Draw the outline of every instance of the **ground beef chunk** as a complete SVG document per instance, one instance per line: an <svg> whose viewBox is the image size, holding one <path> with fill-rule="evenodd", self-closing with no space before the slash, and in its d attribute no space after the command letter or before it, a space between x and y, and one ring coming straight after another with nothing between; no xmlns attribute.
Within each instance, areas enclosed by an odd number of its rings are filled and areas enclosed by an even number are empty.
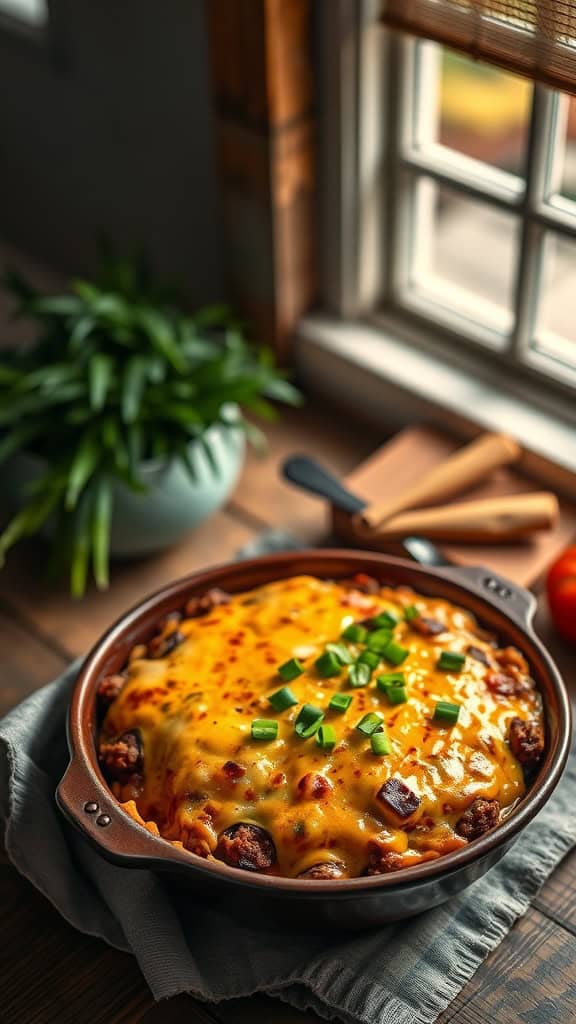
<svg viewBox="0 0 576 1024"><path fill-rule="evenodd" d="M351 578L343 580L344 586L348 586L365 594L371 595L375 595L380 592L381 586L377 579L363 573L357 573Z"/></svg>
<svg viewBox="0 0 576 1024"><path fill-rule="evenodd" d="M164 657L170 653L185 640L185 636L180 631L176 630L166 635L159 635L152 638L148 644L147 653L150 658L160 658Z"/></svg>
<svg viewBox="0 0 576 1024"><path fill-rule="evenodd" d="M298 781L298 794L301 799L307 799L320 800L327 796L333 788L331 783L324 775L317 773L307 773Z"/></svg>
<svg viewBox="0 0 576 1024"><path fill-rule="evenodd" d="M326 861L312 866L306 870L300 873L297 877L301 879L311 879L315 880L334 879L346 877L346 872L345 867L340 861Z"/></svg>
<svg viewBox="0 0 576 1024"><path fill-rule="evenodd" d="M224 830L221 835L215 852L217 857L229 865L250 871L263 871L269 868L274 862L276 858L276 850L272 839L267 831L256 825L240 822Z"/></svg>
<svg viewBox="0 0 576 1024"><path fill-rule="evenodd" d="M469 645L466 650L466 654L475 660L489 667L490 662L486 651L473 645Z"/></svg>
<svg viewBox="0 0 576 1024"><path fill-rule="evenodd" d="M517 648L511 646L503 649L498 649L494 651L494 659L507 670L514 668L524 675L529 675L529 668L525 658Z"/></svg>
<svg viewBox="0 0 576 1024"><path fill-rule="evenodd" d="M535 765L541 758L544 751L544 735L542 727L537 722L526 721L516 717L511 720L509 728L509 741L512 752L519 762L525 766Z"/></svg>
<svg viewBox="0 0 576 1024"><path fill-rule="evenodd" d="M458 820L455 827L458 834L468 840L474 840L496 825L499 818L500 808L499 801L482 798L477 798Z"/></svg>
<svg viewBox="0 0 576 1024"><path fill-rule="evenodd" d="M411 621L410 625L414 629L421 635L425 637L431 637L439 635L447 631L447 626L438 620L431 617L422 616L418 616Z"/></svg>
<svg viewBox="0 0 576 1024"><path fill-rule="evenodd" d="M512 696L517 695L531 688L530 680L522 676L517 672L507 672L495 670L490 670L485 677L485 681L488 688L492 693L501 696Z"/></svg>
<svg viewBox="0 0 576 1024"><path fill-rule="evenodd" d="M98 705L101 711L105 712L118 696L126 681L124 676L120 674L107 675L102 679L98 687L97 692Z"/></svg>
<svg viewBox="0 0 576 1024"><path fill-rule="evenodd" d="M116 738L101 744L99 752L99 760L106 777L111 780L126 781L131 775L142 773L143 763L143 753L141 737L138 731L127 731Z"/></svg>
<svg viewBox="0 0 576 1024"><path fill-rule="evenodd" d="M400 870L404 867L404 862L401 854L395 851L389 850L383 850L376 844L369 844L369 859L365 874L371 876L384 874Z"/></svg>
<svg viewBox="0 0 576 1024"><path fill-rule="evenodd" d="M229 603L231 598L229 594L219 588L215 587L210 589L204 595L191 597L185 606L185 615L188 617L198 617L207 614L215 608L215 607Z"/></svg>
<svg viewBox="0 0 576 1024"><path fill-rule="evenodd" d="M240 764L232 760L228 760L223 766L223 772L228 779L236 781L245 774L245 768Z"/></svg>

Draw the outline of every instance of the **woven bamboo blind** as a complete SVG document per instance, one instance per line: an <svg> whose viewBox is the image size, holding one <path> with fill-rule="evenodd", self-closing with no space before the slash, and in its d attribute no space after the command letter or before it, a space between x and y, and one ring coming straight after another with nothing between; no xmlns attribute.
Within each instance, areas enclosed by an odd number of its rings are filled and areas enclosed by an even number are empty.
<svg viewBox="0 0 576 1024"><path fill-rule="evenodd" d="M576 0L383 0L382 21L390 27L435 40L472 56L576 95Z"/></svg>

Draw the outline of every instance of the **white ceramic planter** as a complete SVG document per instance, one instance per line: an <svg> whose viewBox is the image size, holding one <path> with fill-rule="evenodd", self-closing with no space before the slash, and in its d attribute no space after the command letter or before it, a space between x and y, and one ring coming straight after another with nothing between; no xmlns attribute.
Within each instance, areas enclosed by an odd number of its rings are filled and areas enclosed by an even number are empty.
<svg viewBox="0 0 576 1024"><path fill-rule="evenodd" d="M118 557L133 557L158 551L175 543L219 509L232 491L243 465L245 450L245 434L236 424L215 424L204 433L213 459L208 458L202 445L197 442L190 443L189 456L196 475L194 482L179 460L145 462L141 468L141 476L148 488L146 493L137 493L120 483L114 485L114 507L111 530L111 555ZM21 505L25 497L25 486L45 470L45 461L28 453L20 453L8 462L0 472L2 494L7 503L15 509Z"/></svg>

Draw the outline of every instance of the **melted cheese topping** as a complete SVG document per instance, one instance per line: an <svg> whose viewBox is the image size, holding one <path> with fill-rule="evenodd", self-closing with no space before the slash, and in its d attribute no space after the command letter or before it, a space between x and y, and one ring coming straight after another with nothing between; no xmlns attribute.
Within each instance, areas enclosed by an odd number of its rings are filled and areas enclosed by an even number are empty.
<svg viewBox="0 0 576 1024"><path fill-rule="evenodd" d="M505 739L511 717L542 719L539 694L532 688L513 696L493 695L484 682L487 666L469 656L461 672L438 671L436 664L441 650L464 652L470 644L490 652L492 648L469 613L445 601L420 596L407 589L382 588L374 597L340 583L303 576L279 581L233 597L203 617L186 619L176 626L186 639L164 658L146 659L138 647L129 665L127 682L105 717L103 739L137 728L143 740L144 778L128 784L113 783L114 791L139 821L156 823L161 835L207 857L213 855L220 832L238 821L258 824L271 834L278 857L270 872L293 877L318 862L340 860L351 877L366 869L369 840L375 840L381 850L396 851L408 866L467 844L453 826L477 796L498 800L505 815L525 793L523 773ZM406 680L408 702L393 707L374 683L379 673L396 670L383 659L366 688L350 689L345 666L337 677L322 679L313 664L328 642L339 641L345 626L390 608L402 617L405 605L416 604L421 615L442 621L449 630L436 637L423 637L402 618L393 637L410 651L401 668ZM314 738L302 740L294 732L294 722L305 701L323 709L337 736L336 748L323 753ZM375 795L390 777L400 778L421 800L409 821L395 821ZM284 684L276 668L296 656L306 665L304 674L288 684L300 703L279 714L272 709L267 698ZM388 756L373 755L369 739L355 728L367 711L382 712L392 749ZM319 798L302 795L297 783L308 773L319 773L330 781L330 790ZM273 718L279 721L278 739L268 742L251 740L251 723L256 718ZM442 700L461 705L458 723L449 727L432 721L435 703ZM329 697L340 691L353 695L350 707L343 715L328 710ZM231 761L241 768L230 777L224 766ZM347 644L354 655L365 649L362 645Z"/></svg>

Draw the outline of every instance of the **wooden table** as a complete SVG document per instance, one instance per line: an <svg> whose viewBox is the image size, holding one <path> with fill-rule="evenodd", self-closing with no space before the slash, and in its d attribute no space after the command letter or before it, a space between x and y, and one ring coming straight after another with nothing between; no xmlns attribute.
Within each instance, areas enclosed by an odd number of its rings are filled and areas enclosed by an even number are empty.
<svg viewBox="0 0 576 1024"><path fill-rule="evenodd" d="M327 461L335 470L345 474L383 440L369 431L351 430L331 410L317 409L287 415L282 423L271 428L271 452L264 461L251 456L241 482L227 508L178 548L156 558L115 568L111 592L91 595L77 605L38 577L39 551L34 544L14 556L0 576L0 645L3 663L0 686L0 715L27 694L60 672L70 658L82 652L121 611L167 580L209 564L228 560L237 548L271 525L285 527L312 543L324 534L325 520L319 504L279 483L276 466L287 451L307 451ZM0 1024L233 1024L320 1024L315 1014L298 1012L263 997L206 1007L184 996L156 1006L133 959L73 930L0 853ZM546 1024L576 1020L576 852L557 869L529 910L440 1018L441 1024L483 1024L487 1022ZM570 651L552 636L544 610L540 609L539 628L566 671L571 686Z"/></svg>

